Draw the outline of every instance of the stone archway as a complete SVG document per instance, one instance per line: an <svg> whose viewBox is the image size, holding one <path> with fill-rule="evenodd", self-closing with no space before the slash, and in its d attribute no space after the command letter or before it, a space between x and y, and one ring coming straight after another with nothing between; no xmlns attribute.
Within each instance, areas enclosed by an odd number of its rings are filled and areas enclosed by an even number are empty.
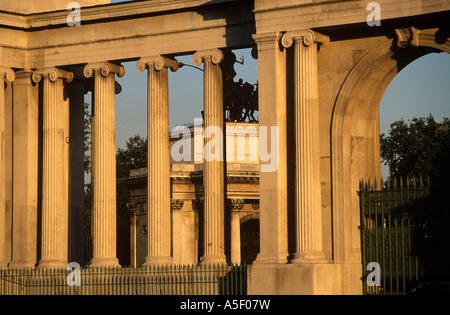
<svg viewBox="0 0 450 315"><path fill-rule="evenodd" d="M353 275L353 280L347 281L361 281L354 277L361 265L360 232L358 228L360 223L359 212L359 198L357 194L360 178L380 178L379 109L380 102L387 88L396 75L408 64L425 55L434 52L445 52L450 53L450 44L447 40L439 40L439 31L435 29L424 31L419 31L413 28L396 30L398 38L394 41L387 40L372 49L357 62L344 81L335 102L331 125L332 171L332 184L334 260L338 264L345 264L344 277Z"/></svg>
<svg viewBox="0 0 450 315"><path fill-rule="evenodd" d="M255 259L260 250L260 234L259 224L260 224L258 215L249 215L244 217L240 220L241 228L240 226L241 248L241 261L247 263L252 263Z"/></svg>

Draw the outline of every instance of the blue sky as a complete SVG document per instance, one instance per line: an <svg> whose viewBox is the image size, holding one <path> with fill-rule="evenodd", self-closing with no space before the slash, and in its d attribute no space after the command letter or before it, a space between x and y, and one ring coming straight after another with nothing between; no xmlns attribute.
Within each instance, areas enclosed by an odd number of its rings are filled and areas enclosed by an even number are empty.
<svg viewBox="0 0 450 315"><path fill-rule="evenodd" d="M380 132L388 132L391 123L402 118L406 121L415 117L424 117L432 114L438 122L444 117L450 117L450 55L445 53L433 53L416 60L401 71L390 84L380 104ZM123 88L122 93L116 97L116 107L117 147L124 148L127 139L136 134L146 137L147 116L146 93L146 73L137 72L135 62L124 63L127 72L124 78L118 79ZM203 96L203 72L189 67L185 67L169 75L170 93L169 99L170 105L170 124L172 128L177 125L192 122L201 115ZM252 58L249 50L234 51L238 58L244 55L245 65L236 64L237 77L254 84L258 79L257 61ZM184 56L176 59L187 64L192 64L192 56ZM126 1L112 0L113 3Z"/></svg>
<svg viewBox="0 0 450 315"><path fill-rule="evenodd" d="M424 117L431 114L435 117L437 121L442 121L442 117L450 117L450 54L444 53L431 53L413 62L402 70L393 80L386 91L380 104L380 127L382 132L390 129L390 123L402 118L406 121L414 117Z"/></svg>

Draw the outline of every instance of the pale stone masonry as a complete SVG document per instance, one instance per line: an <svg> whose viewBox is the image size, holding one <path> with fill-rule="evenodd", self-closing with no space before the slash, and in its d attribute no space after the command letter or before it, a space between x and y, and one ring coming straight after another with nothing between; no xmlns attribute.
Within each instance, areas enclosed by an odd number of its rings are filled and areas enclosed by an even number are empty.
<svg viewBox="0 0 450 315"><path fill-rule="evenodd" d="M294 44L295 53L294 58L294 80L295 91L294 95L295 109L296 161L296 225L296 252L293 262L299 263L324 261L325 257L322 248L321 189L320 185L319 120L319 101L317 43L322 36L309 30L305 30L297 32L288 32L283 36L282 41L284 47L289 48ZM326 36L322 41L330 41Z"/></svg>
<svg viewBox="0 0 450 315"><path fill-rule="evenodd" d="M150 179L148 183L148 224L149 230L148 253L145 264L163 264L172 262L171 249L171 230L170 226L171 222L170 201L170 162L169 139L167 135L169 131L169 112L168 67L175 71L179 68L178 62L159 56L139 60L137 66L139 71L148 70L148 138L150 139L148 147L148 174Z"/></svg>
<svg viewBox="0 0 450 315"><path fill-rule="evenodd" d="M19 268L28 267L34 267L37 261L37 249L38 245L37 241L38 219L37 215L38 207L38 187L39 183L38 178L39 155L38 151L39 139L39 107L38 103L39 87L33 83L31 78L33 72L29 70L16 71L16 77L14 81L12 114L13 125L12 162L13 166L12 197L12 216L11 220L12 228L12 247L9 267L15 267Z"/></svg>
<svg viewBox="0 0 450 315"><path fill-rule="evenodd" d="M75 3L82 7L98 5L107 4L111 3L111 0L79 0L75 1L69 0L41 0L37 1L19 0L12 1L8 0L0 0L0 7L3 10L24 14L60 10L67 10L69 3Z"/></svg>
<svg viewBox="0 0 450 315"><path fill-rule="evenodd" d="M115 266L119 264L116 254L116 164L115 121L115 78L116 74L120 77L124 76L125 70L123 67L107 62L87 64L84 69L84 73L87 78L94 76L95 81L92 123L92 185L93 199L91 212L92 220L93 255L90 266Z"/></svg>
<svg viewBox="0 0 450 315"><path fill-rule="evenodd" d="M68 200L68 186L66 182L69 165L65 149L68 145L66 139L69 135L66 127L69 123L69 111L64 101L64 81L70 83L73 79L73 73L66 72L56 68L36 70L33 74L33 81L37 83L43 80L43 164L42 187L42 249L39 267L66 267L68 263Z"/></svg>
<svg viewBox="0 0 450 315"><path fill-rule="evenodd" d="M279 161L287 161L286 118L286 52L279 49L282 34L278 32L253 35L257 44L259 68L259 118L260 126L276 126L279 131L278 139L267 138L269 143L277 141ZM287 235L288 231L287 222L288 213L287 182L287 164L281 162L275 172L260 173L260 201L261 207L260 238L261 250L255 263L264 264L268 263L283 264L287 262L288 250Z"/></svg>
<svg viewBox="0 0 450 315"><path fill-rule="evenodd" d="M205 194L204 201L205 223L204 229L205 237L205 250L202 263L222 263L226 262L225 253L225 244L224 233L225 223L224 218L225 200L224 177L224 139L215 134L214 142L214 153L208 152L215 156L205 156L204 169L204 180ZM205 129L217 127L224 131L223 86L222 70L219 64L223 61L224 55L222 51L216 50L199 51L194 54L193 61L195 65L199 65L204 62L204 113ZM204 134L205 139L211 140L213 134Z"/></svg>
<svg viewBox="0 0 450 315"><path fill-rule="evenodd" d="M0 268L6 267L7 263L5 255L6 251L6 232L3 230L6 226L6 138L6 115L5 110L6 106L5 101L5 80L12 82L16 78L13 70L8 68L0 67L0 232L0 255Z"/></svg>
<svg viewBox="0 0 450 315"><path fill-rule="evenodd" d="M309 1L305 0L155 0L112 3L108 0L82 0L78 11L68 6L69 0L0 0L0 211L0 268L13 268L62 266L72 260L91 266L119 266L116 243L115 95L121 91L116 78L126 75L122 63L141 60L139 70L147 70L148 116L149 135L149 188L137 189L135 197L144 199L152 214L145 218L146 228L134 234L133 242L146 244L142 252L134 253L139 264L156 262L197 263L237 262L245 249L238 235L246 233L248 221L259 220L259 252L248 274L249 294L360 294L362 286L360 211L357 192L361 178L380 177L379 103L390 82L405 65L428 53L450 52L447 23L450 4L448 0L407 1L379 0L381 27L369 25L367 2L354 0ZM191 164L169 162L168 117L168 68L177 69L177 56L193 55L193 63L204 69L204 109L205 127L224 128L223 75L227 52L242 48L251 49L258 60L259 138L265 141L258 147L275 151L275 168L269 168L265 159L247 166L209 159ZM82 163L83 97L90 90L93 96L92 147L92 261L83 261L83 167ZM132 216L136 228L147 210L141 201ZM200 135L199 148L211 140L194 127L193 137ZM219 157L229 145L226 138L215 150ZM79 14L79 24L69 23L71 14Z"/></svg>

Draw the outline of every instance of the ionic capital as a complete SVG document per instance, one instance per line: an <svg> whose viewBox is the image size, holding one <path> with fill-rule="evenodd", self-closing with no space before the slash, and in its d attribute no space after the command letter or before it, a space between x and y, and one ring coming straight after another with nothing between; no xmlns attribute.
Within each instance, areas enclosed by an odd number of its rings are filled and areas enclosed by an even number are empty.
<svg viewBox="0 0 450 315"><path fill-rule="evenodd" d="M14 71L10 68L6 67L1 67L0 65L0 75L7 79L10 83L11 82L15 80L15 75Z"/></svg>
<svg viewBox="0 0 450 315"><path fill-rule="evenodd" d="M196 52L193 57L193 63L197 66L201 65L204 61L205 59L209 59L213 62L212 63L217 65L217 64L221 63L224 59L224 54L221 50L217 49L213 49L209 50L205 50Z"/></svg>
<svg viewBox="0 0 450 315"><path fill-rule="evenodd" d="M152 56L154 57L149 57L141 58L137 63L137 70L141 72L145 71L148 68L153 66L157 71L161 71L164 68L169 68L173 71L171 72L176 72L179 68L179 62L162 56Z"/></svg>
<svg viewBox="0 0 450 315"><path fill-rule="evenodd" d="M323 35L308 29L304 30L288 32L284 34L281 40L282 44L286 49L292 46L294 42L302 43L306 46L311 46L314 42L322 45L328 44L330 40L329 36Z"/></svg>
<svg viewBox="0 0 450 315"><path fill-rule="evenodd" d="M123 77L125 74L125 68L121 66L108 62L101 62L99 63L90 63L85 66L84 70L84 74L86 78L91 78L95 71L99 71L100 74L105 77L109 75L110 73L114 73L118 75L119 77Z"/></svg>
<svg viewBox="0 0 450 315"><path fill-rule="evenodd" d="M36 83L40 82L43 76L48 77L50 81L54 82L59 79L62 79L69 83L73 81L74 75L72 72L69 72L53 67L49 68L47 68L39 69L33 72L32 79L35 83Z"/></svg>

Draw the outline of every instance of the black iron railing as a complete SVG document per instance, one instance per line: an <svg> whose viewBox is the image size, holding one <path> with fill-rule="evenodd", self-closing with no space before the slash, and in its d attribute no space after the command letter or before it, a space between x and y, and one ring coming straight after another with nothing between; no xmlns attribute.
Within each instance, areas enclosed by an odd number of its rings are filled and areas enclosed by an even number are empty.
<svg viewBox="0 0 450 315"><path fill-rule="evenodd" d="M126 268L116 267L73 269L69 270L63 269L0 269L0 295L245 295L247 291L247 270L246 265L207 264L209 265L159 265L136 268Z"/></svg>
<svg viewBox="0 0 450 315"><path fill-rule="evenodd" d="M422 178L405 179L396 180L378 183L369 181L360 183L361 237L363 273L363 294L407 294L409 286L423 277L423 268L417 245L418 235L421 235L422 224L420 218L420 214L427 209L423 202L430 194L429 183L424 184ZM373 281L378 277L378 282Z"/></svg>

